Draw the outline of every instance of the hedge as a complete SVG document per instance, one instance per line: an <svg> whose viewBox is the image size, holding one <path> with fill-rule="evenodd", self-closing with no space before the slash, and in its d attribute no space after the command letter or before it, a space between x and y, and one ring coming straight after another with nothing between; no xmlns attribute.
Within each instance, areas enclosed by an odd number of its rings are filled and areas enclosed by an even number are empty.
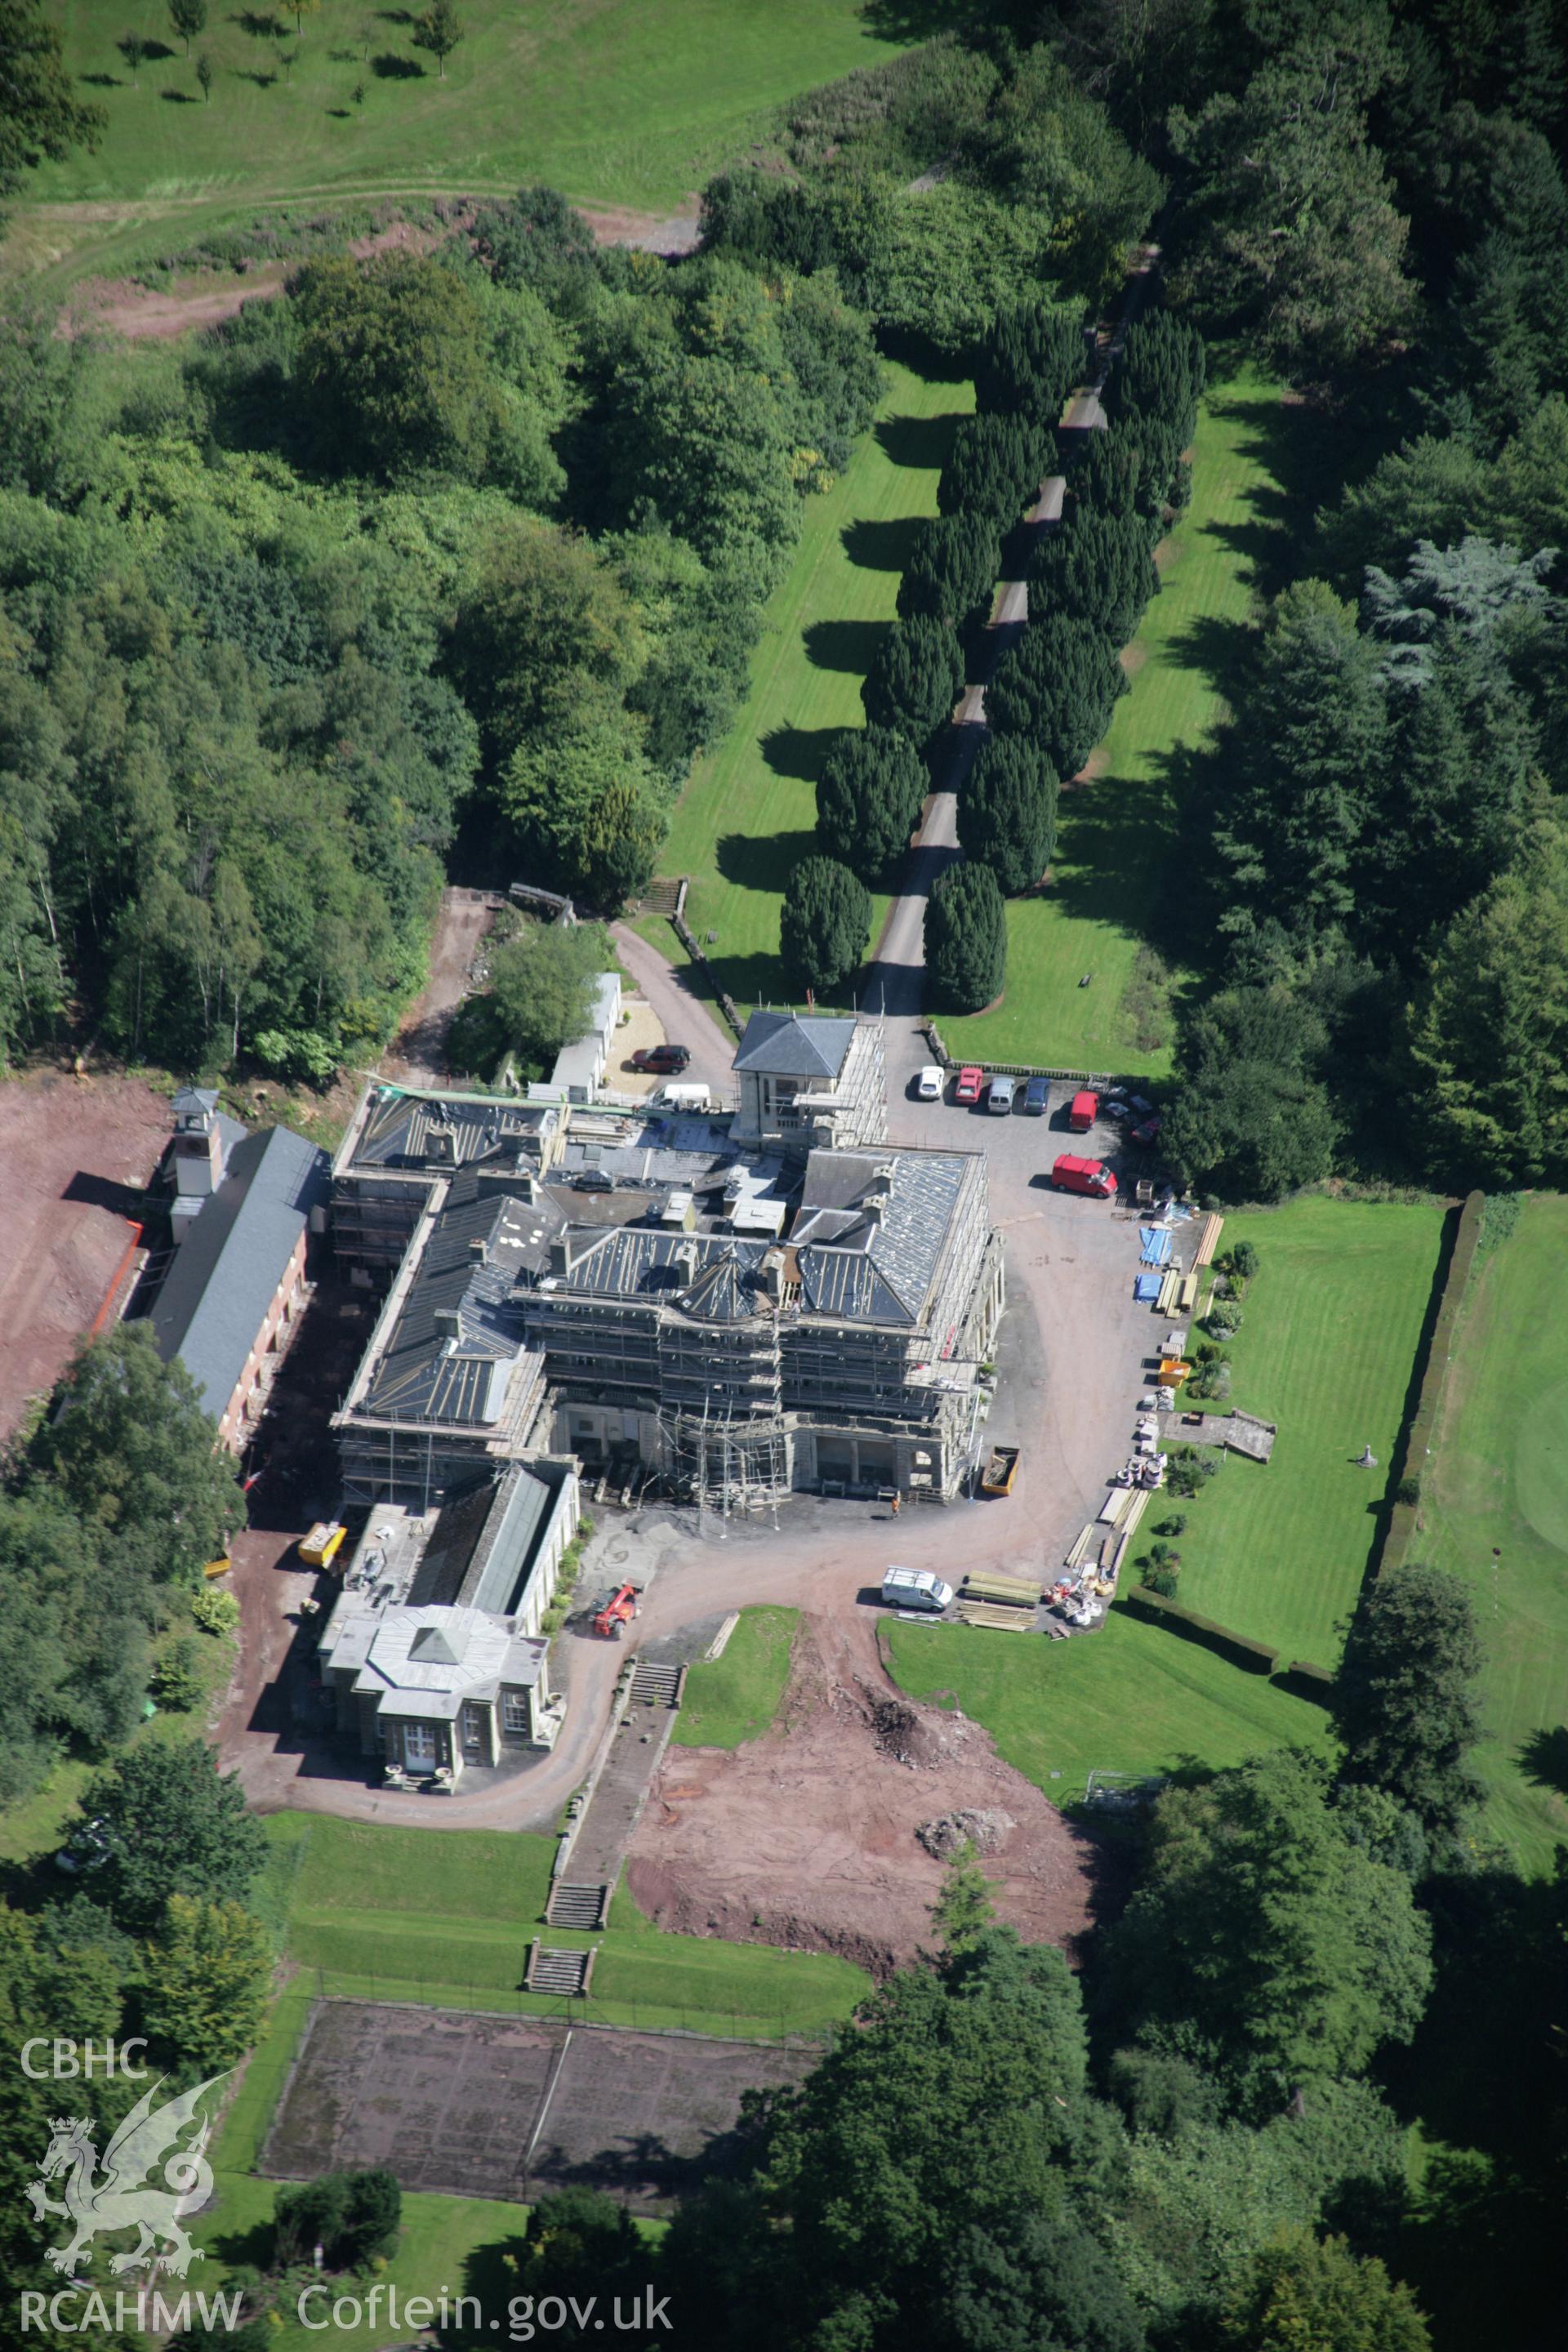
<svg viewBox="0 0 1568 2352"><path fill-rule="evenodd" d="M1456 1327L1479 1244L1486 1195L1478 1190L1468 1196L1458 1213L1452 1250L1434 1321L1419 1394L1391 1481L1394 1495L1405 1477L1422 1475L1446 1386ZM1391 1508L1374 1576L1404 1563L1416 1530L1417 1506L1395 1501Z"/></svg>
<svg viewBox="0 0 1568 2352"><path fill-rule="evenodd" d="M1335 1676L1331 1671L1310 1662L1298 1660L1290 1663L1289 1668L1275 1677L1279 1686L1295 1696L1326 1706L1331 1704L1331 1696Z"/></svg>
<svg viewBox="0 0 1568 2352"><path fill-rule="evenodd" d="M1142 1585L1121 1596L1121 1605L1145 1622L1163 1624L1175 1633L1210 1650L1248 1672L1272 1676L1279 1665L1279 1651L1241 1635Z"/></svg>

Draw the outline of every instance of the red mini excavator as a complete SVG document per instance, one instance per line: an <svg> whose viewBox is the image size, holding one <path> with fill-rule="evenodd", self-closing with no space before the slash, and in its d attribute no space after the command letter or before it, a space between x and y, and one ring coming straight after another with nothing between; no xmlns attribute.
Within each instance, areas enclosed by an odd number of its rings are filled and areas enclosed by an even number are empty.
<svg viewBox="0 0 1568 2352"><path fill-rule="evenodd" d="M622 1639L625 1627L637 1616L641 1588L628 1582L622 1585L594 1618L594 1629L596 1634L607 1638Z"/></svg>

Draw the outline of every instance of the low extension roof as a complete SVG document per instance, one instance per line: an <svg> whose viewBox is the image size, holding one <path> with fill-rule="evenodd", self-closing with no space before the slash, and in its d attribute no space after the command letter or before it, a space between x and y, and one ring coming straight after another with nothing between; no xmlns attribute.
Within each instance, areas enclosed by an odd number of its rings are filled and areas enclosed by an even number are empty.
<svg viewBox="0 0 1568 2352"><path fill-rule="evenodd" d="M230 1402L311 1209L326 1200L330 1165L323 1151L285 1127L245 1137L230 1152L225 1179L198 1213L160 1291L151 1318L160 1353L166 1362L177 1357L194 1380L205 1409L217 1418Z"/></svg>
<svg viewBox="0 0 1568 2352"><path fill-rule="evenodd" d="M766 1076L803 1077L836 1077L844 1066L857 1025L853 1018L760 1011L752 1013L734 1057L733 1069Z"/></svg>

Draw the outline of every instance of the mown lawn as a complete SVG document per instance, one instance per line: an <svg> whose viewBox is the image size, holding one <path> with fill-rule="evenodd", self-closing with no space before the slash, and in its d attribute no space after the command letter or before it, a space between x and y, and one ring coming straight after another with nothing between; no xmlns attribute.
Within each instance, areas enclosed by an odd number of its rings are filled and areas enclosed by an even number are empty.
<svg viewBox="0 0 1568 2352"><path fill-rule="evenodd" d="M1002 1754L1060 1805L1081 1800L1089 1770L1153 1774L1192 1760L1221 1768L1278 1745L1327 1746L1327 1720L1322 1708L1166 1631L1113 1609L1094 1634L1061 1643L962 1626L891 1625L892 1666L899 1683L917 1698L951 1690L963 1710L990 1730Z"/></svg>
<svg viewBox="0 0 1568 2352"><path fill-rule="evenodd" d="M1161 940L1163 912L1183 887L1177 841L1181 757L1206 740L1223 709L1222 683L1238 625L1250 612L1255 569L1266 557L1281 494L1270 450L1279 415L1279 387L1248 372L1215 385L1205 398L1194 444L1192 500L1160 557L1163 591L1150 603L1130 656L1131 691L1120 700L1090 782L1065 791L1049 885L1041 897L1009 902L1005 998L994 1013L941 1023L950 1051L963 1060L1026 1061L1161 1076L1170 1069L1173 1026L1169 997L1183 977L1150 962L1146 943Z"/></svg>
<svg viewBox="0 0 1568 2352"><path fill-rule="evenodd" d="M529 1942L538 1933L555 1945L599 1948L588 2013L601 2021L756 2037L817 2033L849 2012L868 1988L864 1972L835 1958L662 1933L619 1904L613 1927L596 1937L542 1927L554 1841L543 1836L476 1831L447 1832L359 1826L325 1818L283 1813L268 1822L285 1910L288 1953L307 1990L352 1997L518 2013L557 2014L563 2003L521 1990Z"/></svg>
<svg viewBox="0 0 1568 2352"><path fill-rule="evenodd" d="M784 1607L761 1607L743 1610L720 1659L695 1664L689 1671L682 1705L672 1737L676 1745L731 1748L760 1736L773 1722L786 1686L798 1612Z"/></svg>
<svg viewBox="0 0 1568 2352"><path fill-rule="evenodd" d="M1555 1843L1568 1838L1568 1383L1562 1348L1561 1316L1568 1302L1568 1199L1555 1193L1530 1197L1515 1233L1485 1256L1474 1273L1456 1336L1442 1413L1424 1478L1420 1531L1413 1552L1463 1577L1473 1592L1486 1654L1483 1693L1488 1738L1477 1759L1489 1791L1485 1827L1526 1869L1549 1868Z"/></svg>
<svg viewBox="0 0 1568 2352"><path fill-rule="evenodd" d="M788 873L802 857L815 853L816 781L835 734L864 723L859 685L891 618L916 520L936 513L936 486L955 421L973 407L970 384L928 380L893 363L877 420L832 490L807 502L803 537L789 572L768 604L763 637L752 658L749 698L722 744L695 765L660 859L661 873L691 877L687 918L700 940L717 933L708 950L721 986L742 1004L793 1001L778 956L779 909ZM663 953L679 956L669 924L656 918L638 927ZM889 901L875 899L871 942L874 949Z"/></svg>
<svg viewBox="0 0 1568 2352"><path fill-rule="evenodd" d="M155 0L66 0L60 12L68 64L110 118L99 152L45 167L29 184L30 198L212 205L380 192L508 192L525 180L543 179L577 199L667 211L761 131L765 112L804 89L889 58L910 38L852 0L793 0L787 8L745 0L579 0L564 10L545 0L468 0L461 12L466 37L441 73L411 39L417 13L309 1L300 34L291 0L239 11L214 8L190 58ZM136 33L150 46L134 80L118 44ZM203 103L194 65L205 50L216 71L209 103Z"/></svg>
<svg viewBox="0 0 1568 2352"><path fill-rule="evenodd" d="M1169 1512L1184 1513L1179 1599L1203 1614L1281 1650L1283 1664L1300 1658L1332 1669L1371 1555L1442 1241L1442 1208L1307 1198L1276 1210L1226 1217L1220 1249L1247 1238L1259 1252L1260 1268L1247 1293L1243 1328L1228 1344L1234 1368L1230 1403L1279 1423L1279 1435L1267 1466L1226 1454L1219 1475L1192 1501L1162 1498L1145 1516L1142 1533ZM1374 1472L1355 1466L1367 1444L1378 1460Z"/></svg>

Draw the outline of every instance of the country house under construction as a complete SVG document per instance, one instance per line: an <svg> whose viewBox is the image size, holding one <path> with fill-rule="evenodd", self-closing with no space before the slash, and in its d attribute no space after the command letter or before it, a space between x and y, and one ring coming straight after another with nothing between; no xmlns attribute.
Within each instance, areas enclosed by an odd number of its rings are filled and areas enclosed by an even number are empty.
<svg viewBox="0 0 1568 2352"><path fill-rule="evenodd" d="M384 1289L375 1331L335 1422L349 1498L430 1502L526 1454L570 1455L622 1488L652 1486L721 1511L764 1508L795 1488L951 1499L970 1464L986 1394L982 1374L1005 1300L1000 1239L989 1227L985 1159L980 1151L899 1150L885 1143L885 1098L868 1108L863 1077L882 1068L880 1032L863 1044L854 1023L768 1015L763 1036L738 1048L738 1073L766 1053L770 1117L665 1107L552 1106L374 1086L362 1102L333 1170L333 1247L353 1278ZM779 1129L794 1050L814 1128L836 1138L805 1151ZM835 1119L835 1072L854 1073L856 1101Z"/></svg>

